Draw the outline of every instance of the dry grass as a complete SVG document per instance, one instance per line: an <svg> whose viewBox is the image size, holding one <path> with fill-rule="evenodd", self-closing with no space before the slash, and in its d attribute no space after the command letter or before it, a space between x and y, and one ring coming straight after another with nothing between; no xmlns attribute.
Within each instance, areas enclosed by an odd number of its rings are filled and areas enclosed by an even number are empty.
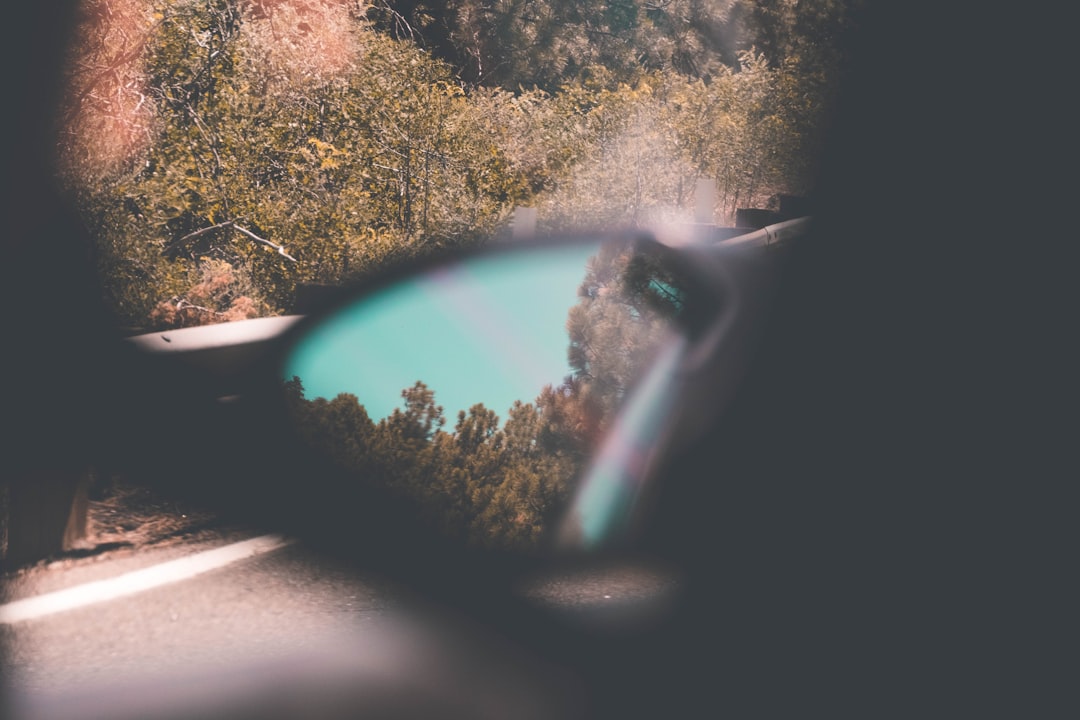
<svg viewBox="0 0 1080 720"><path fill-rule="evenodd" d="M138 548L181 539L215 525L215 516L210 512L185 505L179 502L158 496L145 488L117 483L103 499L91 501L88 544L94 546L121 544Z"/></svg>
<svg viewBox="0 0 1080 720"><path fill-rule="evenodd" d="M209 539L231 533L212 512L172 499L161 496L146 488L121 481L115 481L102 487L95 488L89 503L89 519L86 537L70 550L55 556L43 559L34 565L44 566L57 561L63 561L69 565L86 560L92 561L114 552L136 552L144 549ZM7 527L7 493L5 487L0 486L0 559L6 554Z"/></svg>

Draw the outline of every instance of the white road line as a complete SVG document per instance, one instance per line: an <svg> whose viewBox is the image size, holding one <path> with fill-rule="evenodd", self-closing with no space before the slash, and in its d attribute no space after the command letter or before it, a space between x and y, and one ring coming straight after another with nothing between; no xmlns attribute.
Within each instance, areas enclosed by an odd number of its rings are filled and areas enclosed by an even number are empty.
<svg viewBox="0 0 1080 720"><path fill-rule="evenodd" d="M283 547L293 541L274 535L266 535L170 561L115 577L16 601L0 606L0 624L12 624L130 595L167 584L181 581L253 556Z"/></svg>

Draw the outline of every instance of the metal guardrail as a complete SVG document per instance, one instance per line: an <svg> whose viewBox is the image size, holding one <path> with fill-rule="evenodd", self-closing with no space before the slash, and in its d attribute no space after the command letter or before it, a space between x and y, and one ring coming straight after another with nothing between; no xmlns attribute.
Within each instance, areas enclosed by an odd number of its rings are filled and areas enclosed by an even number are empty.
<svg viewBox="0 0 1080 720"><path fill-rule="evenodd" d="M125 338L129 342L145 352L158 353L175 353L194 352L263 342L278 336L302 316L292 315L244 320L172 330L167 330L142 334Z"/></svg>
<svg viewBox="0 0 1080 720"><path fill-rule="evenodd" d="M220 399L244 394L251 379L247 371L262 361L269 346L303 316L291 315L239 321L150 333L124 338L123 342L132 347L162 373L174 374L209 395Z"/></svg>
<svg viewBox="0 0 1080 720"><path fill-rule="evenodd" d="M808 216L784 221L729 238L717 241L726 245L745 244L756 244L765 247L775 247L782 246L795 237L804 234L813 219Z"/></svg>

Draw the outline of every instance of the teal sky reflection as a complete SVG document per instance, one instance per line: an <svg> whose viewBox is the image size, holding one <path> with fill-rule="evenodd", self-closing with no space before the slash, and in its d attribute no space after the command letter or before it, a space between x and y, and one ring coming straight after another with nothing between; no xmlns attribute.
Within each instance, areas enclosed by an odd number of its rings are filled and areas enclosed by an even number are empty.
<svg viewBox="0 0 1080 720"><path fill-rule="evenodd" d="M587 244L508 253L476 258L403 282L343 309L313 330L297 347L283 369L284 378L301 377L307 398L332 398L343 392L354 394L376 422L403 405L401 391L421 379L434 391L436 403L443 405L449 430L455 424L457 413L480 401L504 422L513 400L532 401L545 384L558 384L568 373L566 319L569 308L577 302L577 290L585 274L586 261L599 246Z"/></svg>

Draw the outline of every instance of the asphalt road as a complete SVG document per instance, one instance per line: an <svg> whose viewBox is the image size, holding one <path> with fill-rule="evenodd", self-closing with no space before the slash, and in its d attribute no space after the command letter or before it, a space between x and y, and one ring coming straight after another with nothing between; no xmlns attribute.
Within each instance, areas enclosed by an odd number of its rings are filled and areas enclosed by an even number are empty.
<svg viewBox="0 0 1080 720"><path fill-rule="evenodd" d="M326 639L376 621L387 611L390 594L321 558L316 558L294 544L190 578L124 597L0 627L3 649L3 676L10 691L18 693L51 694L139 677L234 667L255 657L264 659L291 656ZM101 579L130 569L122 562L118 568L98 567L93 579ZM174 559L176 552L140 557L139 566Z"/></svg>
<svg viewBox="0 0 1080 720"><path fill-rule="evenodd" d="M500 685L511 689L520 678L536 675L530 670L515 667L502 650L479 651L475 667L459 660L461 640L442 640L401 611L409 604L401 591L337 565L293 542L184 579L108 600L16 622L0 622L0 671L11 715L26 717L96 717L83 697L109 701L104 717L149 717L155 702L186 703L192 698L162 698L178 691L220 707L224 696L266 697L266 678L279 672L292 697L334 676L336 688L357 688L374 678L379 689L395 688L396 696L437 697L441 706L459 688L471 685L473 673L489 679L505 673ZM67 565L55 564L6 584L5 605L51 593L201 557L241 539L236 536ZM634 567L543 578L521 591L542 603L603 612L604 607L655 601L671 588L671 579ZM469 716L504 716L506 709L496 694L474 695L495 706ZM110 703L133 687L142 689L137 703L125 712ZM237 689L238 685L257 677L260 685L255 693ZM527 692L522 689L505 700L516 709ZM421 691L399 683L434 682ZM527 702L539 709L548 693ZM427 672L416 670L425 662L433 663ZM480 647L471 635L465 644Z"/></svg>

